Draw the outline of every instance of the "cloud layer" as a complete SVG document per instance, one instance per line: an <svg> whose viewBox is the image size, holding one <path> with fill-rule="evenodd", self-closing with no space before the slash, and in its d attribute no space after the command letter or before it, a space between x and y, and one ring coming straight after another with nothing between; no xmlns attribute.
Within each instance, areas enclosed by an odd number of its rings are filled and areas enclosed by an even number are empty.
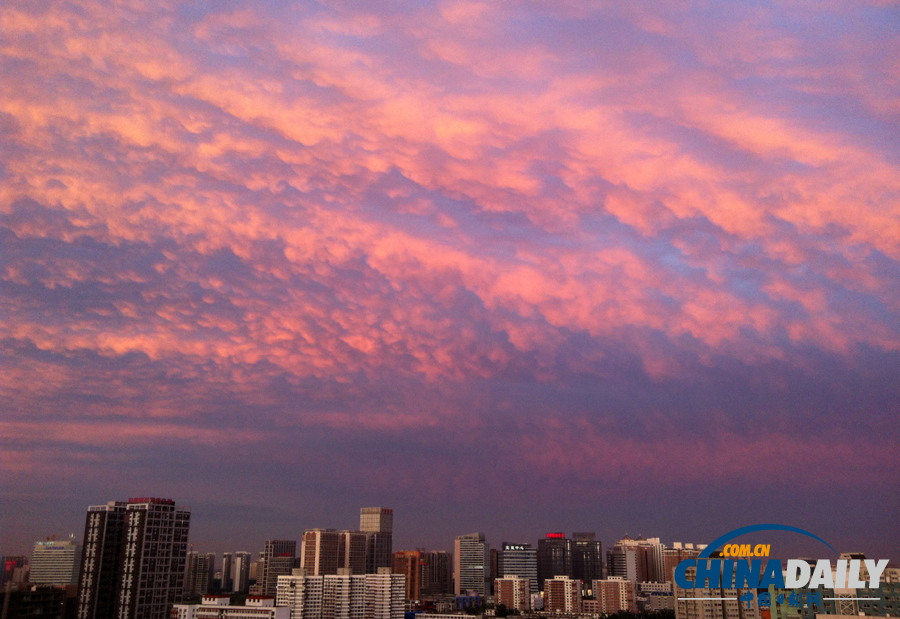
<svg viewBox="0 0 900 619"><path fill-rule="evenodd" d="M889 2L620 2L399 3L390 8L344 3L122 1L13 3L0 14L3 76L0 86L0 196L2 393L5 491L14 503L51 489L50 479L104 478L98 487L73 489L72 501L101 502L140 483L212 501L223 478L243 480L227 500L267 500L286 491L293 470L323 478L302 491L324 502L355 494L399 502L402 491L452 506L467 496L515 504L533 482L584 493L588 501L638 488L803 486L807 499L873 481L896 508L900 399L900 82L897 5ZM153 459L189 458L190 485ZM255 466L260 451L274 453L275 474ZM888 510L868 516L875 529L888 521Z"/></svg>

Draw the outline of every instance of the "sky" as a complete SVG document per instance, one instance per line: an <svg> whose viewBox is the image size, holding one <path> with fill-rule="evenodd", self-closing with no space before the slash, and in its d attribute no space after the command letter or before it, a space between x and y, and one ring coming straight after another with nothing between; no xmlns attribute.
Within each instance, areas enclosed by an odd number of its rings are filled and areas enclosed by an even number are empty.
<svg viewBox="0 0 900 619"><path fill-rule="evenodd" d="M0 20L0 554L28 553L35 539L83 532L85 507L135 496L164 496L192 508L191 540L200 551L260 550L266 538L298 539L305 527L357 527L359 506L395 508L395 548L451 548L453 536L483 530L491 543L535 540L550 531L596 531L606 545L627 533L702 544L740 526L774 522L807 529L840 549L900 561L900 3L885 0L380 2L27 0L3 5ZM783 553L822 554L818 542L777 535Z"/></svg>

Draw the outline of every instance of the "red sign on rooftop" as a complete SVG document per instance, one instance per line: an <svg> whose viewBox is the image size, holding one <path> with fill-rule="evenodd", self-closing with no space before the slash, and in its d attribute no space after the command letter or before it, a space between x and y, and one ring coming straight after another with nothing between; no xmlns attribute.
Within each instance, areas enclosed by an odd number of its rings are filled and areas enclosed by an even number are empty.
<svg viewBox="0 0 900 619"><path fill-rule="evenodd" d="M546 536L549 539L561 539L565 538L565 534L562 532L556 532L552 533L547 533Z"/></svg>

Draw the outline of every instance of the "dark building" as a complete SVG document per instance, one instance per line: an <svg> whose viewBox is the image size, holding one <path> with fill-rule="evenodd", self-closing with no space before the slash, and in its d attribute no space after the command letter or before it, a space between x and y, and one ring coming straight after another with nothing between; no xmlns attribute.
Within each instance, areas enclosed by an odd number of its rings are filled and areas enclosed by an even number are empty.
<svg viewBox="0 0 900 619"><path fill-rule="evenodd" d="M564 533L548 533L546 538L538 541L537 559L538 585L544 591L544 581L559 576L573 577L574 541L565 537Z"/></svg>
<svg viewBox="0 0 900 619"><path fill-rule="evenodd" d="M582 581L583 595L587 595L587 591L593 581L602 579L602 547L601 542L597 540L595 532L574 532L573 537L574 545L573 568L573 578Z"/></svg>
<svg viewBox="0 0 900 619"><path fill-rule="evenodd" d="M0 607L5 611L4 615L10 619L24 618L33 619L66 619L67 611L67 588L63 586L27 586L19 585L15 589L5 590L0 588ZM72 598L69 608L75 602ZM68 588L74 590L74 585ZM9 600L5 599L8 594Z"/></svg>
<svg viewBox="0 0 900 619"><path fill-rule="evenodd" d="M262 586L264 596L275 596L277 589L277 578L281 575L291 575L293 567L295 567L296 551L297 544L295 540L268 540L262 553L263 565Z"/></svg>
<svg viewBox="0 0 900 619"><path fill-rule="evenodd" d="M115 616L116 602L116 594L120 572L126 512L126 503L113 501L106 505L90 506L87 513L79 579L78 607L77 614L78 619L111 619Z"/></svg>
<svg viewBox="0 0 900 619"><path fill-rule="evenodd" d="M378 573L378 568L385 567L391 568L392 563L392 547L393 509L380 507L370 507L360 509L360 531L367 534L366 567L366 573Z"/></svg>
<svg viewBox="0 0 900 619"><path fill-rule="evenodd" d="M127 503L117 502L90 507L87 514L80 576L77 619L167 619L172 604L182 602L186 565L190 512L187 508L176 507L171 499L149 498L131 498Z"/></svg>
<svg viewBox="0 0 900 619"><path fill-rule="evenodd" d="M451 554L445 551L428 551L422 553L420 557L421 569L421 578L420 593L423 598L447 595L453 592L452 579L453 570Z"/></svg>

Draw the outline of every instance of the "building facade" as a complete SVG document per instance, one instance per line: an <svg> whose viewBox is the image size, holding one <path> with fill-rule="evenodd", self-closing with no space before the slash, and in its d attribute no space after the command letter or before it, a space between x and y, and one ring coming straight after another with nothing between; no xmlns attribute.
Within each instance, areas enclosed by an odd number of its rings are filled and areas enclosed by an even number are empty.
<svg viewBox="0 0 900 619"><path fill-rule="evenodd" d="M637 612L636 593L635 583L622 577L612 576L607 579L600 579L593 581L592 588L597 604L599 613L604 614L614 613L622 611Z"/></svg>
<svg viewBox="0 0 900 619"><path fill-rule="evenodd" d="M538 541L537 556L537 575L539 587L544 590L544 582L557 576L564 576L572 578L574 574L573 567L574 541L566 538L563 532L547 533L546 538Z"/></svg>
<svg viewBox="0 0 900 619"><path fill-rule="evenodd" d="M453 576L452 555L445 551L427 551L422 553L420 557L421 567L421 577L420 594L424 597L437 597L449 594L453 592L452 578Z"/></svg>
<svg viewBox="0 0 900 619"><path fill-rule="evenodd" d="M393 509L381 507L365 507L360 509L360 531L367 534L366 565L366 573L377 573L379 568L391 568L392 553Z"/></svg>
<svg viewBox="0 0 900 619"><path fill-rule="evenodd" d="M504 542L498 554L498 571L497 576L501 578L510 575L528 579L530 584L530 593L537 593L539 589L537 566L537 550L530 544L517 544Z"/></svg>
<svg viewBox="0 0 900 619"><path fill-rule="evenodd" d="M81 562L82 546L72 538L67 540L59 541L54 539L36 542L33 549L29 580L32 583L40 585L77 585Z"/></svg>
<svg viewBox="0 0 900 619"><path fill-rule="evenodd" d="M473 533L456 537L454 547L454 590L456 595L461 595L472 592L484 596L489 590L491 576L490 571L490 547L485 541L485 533Z"/></svg>
<svg viewBox="0 0 900 619"><path fill-rule="evenodd" d="M581 613L582 606L581 582L565 576L557 576L546 580L544 586L544 611L551 613Z"/></svg>
<svg viewBox="0 0 900 619"><path fill-rule="evenodd" d="M527 612L531 610L531 594L532 580L529 578L525 578L513 575L506 575L500 578L494 580L495 601L495 606L505 605L507 609L516 610L522 612Z"/></svg>
<svg viewBox="0 0 900 619"><path fill-rule="evenodd" d="M125 502L112 502L106 505L89 507L87 516L84 548L79 578L78 619L166 619L173 604L182 602L190 520L190 509L176 506L172 499L150 498L132 498Z"/></svg>
<svg viewBox="0 0 900 619"><path fill-rule="evenodd" d="M262 572L261 582L258 574L259 588L263 596L275 596L277 588L278 577L284 575L290 575L295 566L296 550L296 540L267 540L262 555Z"/></svg>
<svg viewBox="0 0 900 619"><path fill-rule="evenodd" d="M302 569L295 570L293 575L280 577L278 582L276 604L290 608L290 619L403 619L406 585L404 575L390 573L390 568L382 568L378 574L353 575L345 568L338 575L309 576L304 574Z"/></svg>
<svg viewBox="0 0 900 619"><path fill-rule="evenodd" d="M229 604L230 596L214 594L203 596L200 604L174 604L169 619L290 619L290 609L283 606L279 607L275 606L275 599L267 596L251 596L246 599L246 604L242 606L233 606Z"/></svg>
<svg viewBox="0 0 900 619"><path fill-rule="evenodd" d="M574 532L573 537L573 578L583 583L583 593L587 593L586 589L591 586L592 581L603 578L603 562L602 545L600 541L596 539L596 532Z"/></svg>

